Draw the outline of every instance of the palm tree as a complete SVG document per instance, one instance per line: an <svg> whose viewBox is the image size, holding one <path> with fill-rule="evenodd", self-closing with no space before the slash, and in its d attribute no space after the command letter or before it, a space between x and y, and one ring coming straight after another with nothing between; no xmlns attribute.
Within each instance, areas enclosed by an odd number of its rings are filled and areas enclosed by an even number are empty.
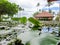
<svg viewBox="0 0 60 45"><path fill-rule="evenodd" d="M48 2L48 6L49 8L51 4L52 6L52 3L48 1L47 4ZM52 12L50 8L49 9L49 13L51 13Z"/></svg>
<svg viewBox="0 0 60 45"><path fill-rule="evenodd" d="M38 6L39 8L40 4L39 1L36 6L37 7L37 11L39 11Z"/></svg>

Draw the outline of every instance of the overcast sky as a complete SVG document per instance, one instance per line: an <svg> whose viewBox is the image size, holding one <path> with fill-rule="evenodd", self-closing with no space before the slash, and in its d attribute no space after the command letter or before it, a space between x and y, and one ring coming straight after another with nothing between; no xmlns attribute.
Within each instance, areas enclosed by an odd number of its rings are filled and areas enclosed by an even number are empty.
<svg viewBox="0 0 60 45"><path fill-rule="evenodd" d="M19 5L23 8L25 8L27 10L32 10L30 9L36 10L37 7L36 6L39 1L40 5L40 9L41 8L45 5L46 5L47 1L46 3L46 0L8 0L11 2L17 3Z"/></svg>
<svg viewBox="0 0 60 45"><path fill-rule="evenodd" d="M38 3L40 3L39 9L40 8L46 7L44 6L47 4L47 0L10 0L8 1L13 2L21 6L21 7L27 9L25 8L29 9L33 9L32 8L36 9L37 2ZM59 5L56 3L52 6L50 7L57 7Z"/></svg>
<svg viewBox="0 0 60 45"><path fill-rule="evenodd" d="M41 9L48 10L49 9L47 5L46 7L47 3L47 0L9 0L9 1L17 4L21 6L21 7L25 9L25 11L33 11L31 12L37 11L37 8L36 6L38 2L39 4L40 2L40 6L38 8ZM49 7L54 11L58 11L58 8L59 4L55 2L54 3L54 4Z"/></svg>

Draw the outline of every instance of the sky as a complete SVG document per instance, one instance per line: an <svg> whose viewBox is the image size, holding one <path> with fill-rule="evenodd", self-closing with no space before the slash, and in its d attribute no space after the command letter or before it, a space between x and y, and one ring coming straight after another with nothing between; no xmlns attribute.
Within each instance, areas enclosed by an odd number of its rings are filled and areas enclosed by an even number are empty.
<svg viewBox="0 0 60 45"><path fill-rule="evenodd" d="M59 5L59 4L55 2L53 2L54 4L49 7L45 5L47 5L47 0L9 0L10 2L15 3L19 5L23 8L24 8L25 11L21 12L23 15L27 15L28 17L28 15L32 16L32 13L37 11L37 8L40 9L48 10L49 8L56 12L57 11L58 13ZM39 4L40 2L40 6L38 7L36 6L38 2ZM19 15L21 13L17 14ZM59 3L60 3L60 2L59 1ZM20 15L20 16L21 16L22 15Z"/></svg>
<svg viewBox="0 0 60 45"><path fill-rule="evenodd" d="M33 10L36 9L36 6L39 1L40 5L40 9L41 8L45 5L46 5L46 1L44 0L8 0L11 2L17 3L19 5L23 8L27 10L31 10L33 7Z"/></svg>

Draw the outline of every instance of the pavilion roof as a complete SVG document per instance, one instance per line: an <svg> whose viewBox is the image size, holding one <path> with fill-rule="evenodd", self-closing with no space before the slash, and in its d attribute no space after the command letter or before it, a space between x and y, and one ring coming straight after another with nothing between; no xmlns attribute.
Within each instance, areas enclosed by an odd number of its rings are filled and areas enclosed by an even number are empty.
<svg viewBox="0 0 60 45"><path fill-rule="evenodd" d="M34 16L38 18L43 17L55 17L50 13L45 11L41 13L40 13Z"/></svg>

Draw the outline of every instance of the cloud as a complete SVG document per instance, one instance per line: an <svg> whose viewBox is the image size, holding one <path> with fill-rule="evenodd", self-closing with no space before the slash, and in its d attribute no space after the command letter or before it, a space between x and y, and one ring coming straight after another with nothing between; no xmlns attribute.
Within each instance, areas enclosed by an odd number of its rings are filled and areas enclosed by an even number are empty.
<svg viewBox="0 0 60 45"><path fill-rule="evenodd" d="M50 10L48 9L55 10L59 10L59 4L56 2L55 2L49 7L47 6L43 7L43 10Z"/></svg>
<svg viewBox="0 0 60 45"><path fill-rule="evenodd" d="M37 8L40 9L48 10L49 8L44 6L48 5L47 4L47 0L8 0L11 2L15 3L19 5L23 8L24 8L25 12L22 12L22 15L32 16L32 12L33 13L37 11ZM58 7L59 5L57 4L60 3L60 2L56 2L58 3L55 3L54 4L50 6L50 9L54 10L58 10L59 9ZM37 3L40 3L40 6L38 6L40 7L36 7ZM20 16L20 13L17 15Z"/></svg>
<svg viewBox="0 0 60 45"><path fill-rule="evenodd" d="M45 5L46 1L47 0L10 0L8 1L13 2L20 5L21 7L28 8L33 8L38 4L36 3L40 3L40 7L41 6Z"/></svg>

